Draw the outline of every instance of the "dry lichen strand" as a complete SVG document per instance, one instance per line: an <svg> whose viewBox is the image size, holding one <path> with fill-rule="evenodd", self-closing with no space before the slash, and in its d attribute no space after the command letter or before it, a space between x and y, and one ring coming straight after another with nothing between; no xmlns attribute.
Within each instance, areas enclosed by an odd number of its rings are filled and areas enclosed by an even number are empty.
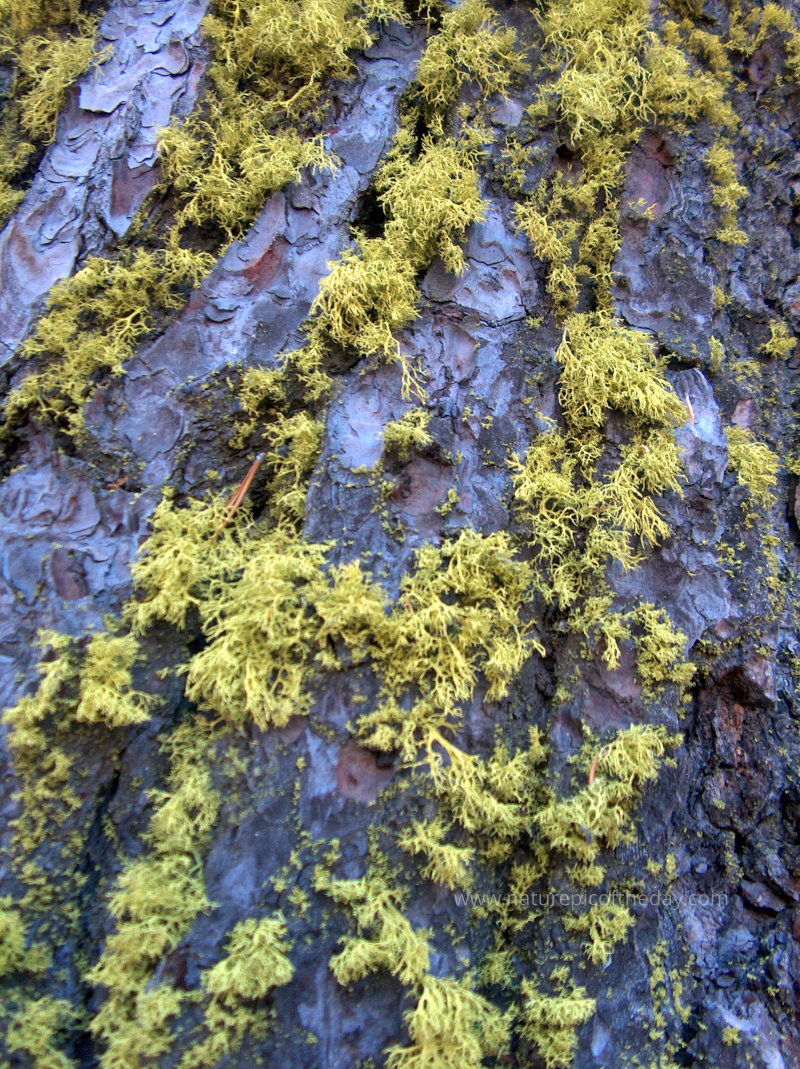
<svg viewBox="0 0 800 1069"><path fill-rule="evenodd" d="M369 660L384 682L387 702L361 730L383 749L400 744L409 755L416 751L419 731L448 729L458 718L458 704L474 692L480 673L488 680L490 701L503 695L537 639L523 617L530 580L528 565L513 559L511 543L504 534L484 536L468 529L443 547L424 546L417 554L415 570L402 581L399 602L388 612L386 595L357 562L325 569L328 546L304 542L287 526L265 530L252 524L244 510L214 539L224 508L221 500L176 510L165 500L154 515L154 531L133 571L144 592L143 600L131 605L126 615L138 632L162 618L181 627L193 606L209 644L188 664L187 694L234 724L253 719L261 727L285 724L291 715L309 710L310 684L318 667L338 668L335 643L342 640L357 661ZM393 726L397 700L407 696L417 703L398 728Z"/></svg>
<svg viewBox="0 0 800 1069"><path fill-rule="evenodd" d="M32 407L52 418L64 418L71 434L83 432L83 410L100 374L117 373L155 326L152 309L167 312L183 305L187 288L195 286L213 265L214 256L191 248L187 234L197 223L222 234L220 246L245 232L270 193L298 177L305 166L330 166L318 138L305 139L278 124L302 103L311 105L324 78L346 76L353 66L345 48L368 45L373 39L366 27L376 20L408 19L399 6L368 4L362 11L347 0L322 0L300 6L289 0L263 0L246 8L224 0L204 25L216 48L205 112L161 133L165 185L178 197L177 215L162 239L145 211L139 214L153 248L107 260L92 257L79 273L53 289L45 316L21 353L43 365L13 391L4 406L6 425ZM312 314L309 342L303 351L286 355L312 403L326 393L331 380L323 368L328 342L354 347L361 356L382 353L403 363L406 395L421 388L391 333L416 317L416 275L439 252L453 270L463 267L463 256L455 243L483 213L470 137L457 143L444 135L441 121L418 159L410 160L411 124L403 130L377 182L390 219L384 239L368 241L345 253L322 284ZM430 73L431 99L439 110L453 101L465 77L459 65L474 52L479 84L501 90L520 62L513 52L514 31L499 31L491 11L479 0L473 0L445 18L442 32L463 33L457 48L445 46Z"/></svg>
<svg viewBox="0 0 800 1069"><path fill-rule="evenodd" d="M751 432L745 428L733 425L726 429L730 465L736 471L739 482L745 486L763 509L768 510L774 505L776 499L774 491L777 482L779 469L779 460L766 444L757 441Z"/></svg>
<svg viewBox="0 0 800 1069"><path fill-rule="evenodd" d="M644 606L627 615L612 611L614 599L605 576L608 563L615 560L629 570L639 565L645 552L668 536L669 529L658 508L655 497L666 492L680 492L681 460L671 429L687 417L686 407L673 392L646 336L619 323L606 313L569 315L556 358L563 368L559 396L565 429L554 426L534 440L524 460L518 456L511 459L518 515L529 529L535 564L534 585L545 600L566 612L568 629L589 639L611 669L620 663L620 641L631 637L631 622L644 626L646 645L654 647L657 634L674 673L657 678L652 672L653 658L638 658L642 682L652 690L658 682L688 683L691 673L682 668L684 636L672 629L668 617L643 616ZM627 442L619 447L616 467L606 445L605 424L611 412L624 417L630 429Z"/></svg>

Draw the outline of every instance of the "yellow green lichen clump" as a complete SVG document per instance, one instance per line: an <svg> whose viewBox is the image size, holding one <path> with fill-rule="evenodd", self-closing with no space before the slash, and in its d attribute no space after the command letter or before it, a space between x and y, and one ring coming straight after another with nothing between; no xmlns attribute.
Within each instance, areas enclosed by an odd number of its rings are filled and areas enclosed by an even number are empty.
<svg viewBox="0 0 800 1069"><path fill-rule="evenodd" d="M160 1060L183 1069L211 1069L249 1042L264 1046L281 1025L270 1005L276 990L295 983L300 925L318 908L321 946L333 911L345 928L326 965L342 989L383 972L406 989L405 1036L383 1051L389 1069L469 1069L533 1046L549 1069L570 1065L603 991L600 973L637 923L634 911L611 900L556 912L528 907L529 891L569 883L578 892L607 885L625 862L613 851L636 840L636 808L681 739L666 729L693 679L686 636L663 606L618 595L613 569L635 570L671 536L664 499L683 493L684 475L675 430L693 419L650 335L621 321L612 300L626 159L646 129L657 125L678 137L704 120L701 149L715 229L708 239L728 257L747 241L739 215L747 187L734 151L733 56L750 55L771 35L787 38L795 24L776 3L746 14L735 4L724 33L703 29L639 0L555 0L537 14L533 42L481 0L423 4L414 17L398 0L216 0L203 24L210 59L196 111L159 133L163 179L120 248L107 258L93 256L50 292L44 315L20 352L31 368L5 402L6 434L30 411L85 442L84 405L180 309L230 243L244 237L271 195L311 170L336 172L322 139L338 83L357 74L356 58L392 19L414 28L427 41L372 188L385 220L378 234L356 229L319 284L298 347L263 366L230 369L239 408L226 445L259 460L258 504L165 491L132 570L136 593L107 628L76 636L44 630L38 688L4 714L21 788L15 828L16 874L28 891L0 900L0 977L15 984L4 1047L44 1069L67 1069L66 1041L78 1026L95 1037L102 1069L141 1069ZM504 458L509 522L505 531L465 528L416 545L392 593L378 568L306 533L308 491L325 445L326 415L342 350L364 369L394 364L400 416L383 427L384 460L397 466L434 445L424 365L405 349L403 330L425 311L419 283L436 259L453 276L465 271L469 229L485 219L495 176L517 195L512 217L546 270L547 318L558 381L556 409L529 444ZM291 860L299 880L277 909L259 902L221 931L187 987L166 967L206 916L219 920L206 883L205 857L226 814L219 770L232 739L257 764L259 736L316 711L321 680L369 683L353 704L348 731L366 750L392 759L398 773L391 828L377 828L362 872L342 879L333 847L300 836ZM97 996L77 1024L70 1004L34 989L55 976L46 940L60 891L39 863L42 847L63 828L64 898L87 883L78 855L87 825L81 799L81 745L89 737L120 765L119 747L157 731L169 768L162 786L147 793L143 833L104 892L109 932L94 958L77 966ZM0 130L0 148L20 132L51 139L67 85L95 59L92 24L78 2L13 4L0 0L0 49L13 65L14 102ZM572 700L569 668L591 661L600 673L635 664L629 727L587 742L566 772L517 685L526 666L547 657L559 684L545 711ZM749 431L728 428L729 464L762 511L775 504L778 461ZM521 128L506 139L504 175L487 164L493 99L528 78L535 92ZM419 926L430 893L462 895L482 947L468 966L453 932ZM180 714L143 689L143 649L166 634L183 658L165 673L184 680ZM536 135L552 129L571 157L523 193L526 170L543 161ZM28 145L0 163L0 214L14 208ZM783 367L795 344L783 320L772 319L760 359ZM471 752L476 707L495 720L495 741ZM725 373L724 346L714 338L711 369ZM786 40L788 70L797 67L797 42ZM71 939L81 926L66 908Z"/></svg>
<svg viewBox="0 0 800 1069"><path fill-rule="evenodd" d="M89 5L78 0L3 0L0 4L0 61L11 66L11 82L0 120L0 226L25 196L23 175L37 148L54 140L57 120L66 100L68 88L95 62L103 58L94 46L99 20L87 14Z"/></svg>

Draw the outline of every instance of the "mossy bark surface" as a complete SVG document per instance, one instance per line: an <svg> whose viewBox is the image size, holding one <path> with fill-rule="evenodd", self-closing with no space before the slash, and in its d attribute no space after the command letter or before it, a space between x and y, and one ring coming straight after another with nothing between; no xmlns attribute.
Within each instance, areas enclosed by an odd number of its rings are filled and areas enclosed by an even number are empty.
<svg viewBox="0 0 800 1069"><path fill-rule="evenodd" d="M25 40L94 35L91 66L67 87L51 142L8 178L14 204L0 234L0 517L0 1066L90 1068L475 1069L479 1066L788 1069L800 1063L800 646L798 641L800 285L800 14L793 3L598 0L451 5L305 0L31 5L27 23L0 0L0 108L23 107Z"/></svg>

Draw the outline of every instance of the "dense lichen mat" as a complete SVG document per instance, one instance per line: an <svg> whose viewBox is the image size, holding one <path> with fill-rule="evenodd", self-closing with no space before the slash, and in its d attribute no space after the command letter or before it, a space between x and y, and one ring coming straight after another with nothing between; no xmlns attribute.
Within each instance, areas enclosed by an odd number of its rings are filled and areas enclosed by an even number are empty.
<svg viewBox="0 0 800 1069"><path fill-rule="evenodd" d="M788 848L742 870L755 827L725 817L728 770L747 766L744 718L783 717L763 749L798 798L794 709L796 520L786 510L799 473L795 411L798 287L760 260L748 204L768 168L799 129L800 35L791 4L553 0L528 6L379 0L215 0L196 33L164 45L190 57L198 99L158 131L158 170L132 224L54 284L7 365L1 434L6 485L34 476L48 450L103 502L102 538L139 541L119 580L98 540L99 587L73 574L10 595L27 608L4 725L11 783L0 905L0 1064L38 1069L251 1066L477 1069L482 1065L679 1067L713 1055L721 1066L786 1066L796 1033L780 1038L797 963L773 929L750 953L748 981L714 984L709 960L729 897L746 884L770 916L797 899L800 859L785 825L768 833ZM41 151L68 138L80 86L99 79L113 49L99 4L0 1L0 217L39 195ZM52 521L47 548L51 579L79 545ZM24 487L2 505L28 541ZM790 233L787 213L761 206L772 234ZM172 420L173 447L147 439L151 407L154 437ZM268 292L272 317L240 318ZM135 0L136 16L160 26L157 6ZM705 770L712 719L718 753Z"/></svg>

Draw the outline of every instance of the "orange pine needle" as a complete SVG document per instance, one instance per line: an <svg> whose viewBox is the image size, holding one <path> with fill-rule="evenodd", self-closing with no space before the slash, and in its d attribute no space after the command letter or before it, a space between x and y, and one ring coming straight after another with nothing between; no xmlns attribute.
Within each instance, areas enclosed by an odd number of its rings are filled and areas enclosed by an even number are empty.
<svg viewBox="0 0 800 1069"><path fill-rule="evenodd" d="M228 524L244 500L263 459L263 454L260 454L254 461L238 488L232 495L227 504L226 514L221 524L214 533L211 539L212 543Z"/></svg>
<svg viewBox="0 0 800 1069"><path fill-rule="evenodd" d="M594 760L589 771L588 780L589 785L593 784L599 763L605 754L606 751L604 747L597 755Z"/></svg>

